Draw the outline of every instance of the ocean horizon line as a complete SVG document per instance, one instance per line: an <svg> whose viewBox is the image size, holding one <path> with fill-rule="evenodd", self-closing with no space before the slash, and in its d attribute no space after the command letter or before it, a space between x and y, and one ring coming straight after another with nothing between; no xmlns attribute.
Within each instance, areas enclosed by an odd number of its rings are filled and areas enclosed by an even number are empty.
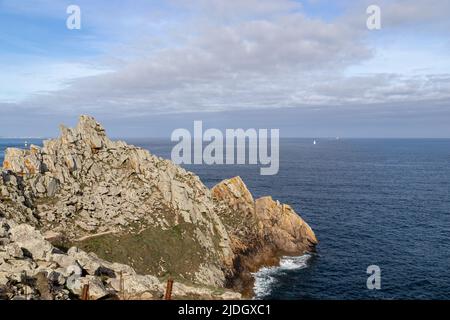
<svg viewBox="0 0 450 320"><path fill-rule="evenodd" d="M320 136L284 136L280 136L280 139L311 139L334 140L450 140L450 137L348 137L342 136L336 137L328 136L330 137ZM131 136L127 137L123 136L112 136L111 139L114 140L128 140L137 139L135 140L147 139L170 140L170 137L164 136ZM41 140L54 139L59 136L49 137L16 137L0 136L0 140Z"/></svg>

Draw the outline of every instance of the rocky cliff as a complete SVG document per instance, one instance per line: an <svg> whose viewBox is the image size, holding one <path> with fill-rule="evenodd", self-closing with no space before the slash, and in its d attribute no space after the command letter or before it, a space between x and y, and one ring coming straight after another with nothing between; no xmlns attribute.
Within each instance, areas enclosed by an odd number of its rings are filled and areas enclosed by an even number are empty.
<svg viewBox="0 0 450 320"><path fill-rule="evenodd" d="M70 265L56 265L43 271L48 277L56 271L64 276L65 290L76 296L79 292L67 288L67 279L71 275L60 269L72 266L73 260L80 264L75 252L92 252L99 265L111 270L110 275L117 277L117 271L106 260L126 265L131 275L139 274L151 276L154 281L170 276L183 283L212 288L228 287L244 292L251 281L250 273L267 264L276 264L279 256L284 254L295 255L312 250L317 241L311 229L289 206L280 204L268 197L255 200L239 177L227 180L210 190L204 186L197 176L140 148L118 141L110 141L102 126L90 117L82 115L75 129L61 127L60 138L45 141L43 147L31 146L29 150L7 149L0 179L0 217L5 225L17 225L21 228L31 228L36 239L46 236L52 243L41 244L51 252L58 250L72 261ZM14 272L24 267L29 275L35 275L41 261L53 263L53 257L30 254L31 250L15 239L14 232L4 241L0 240L0 286L14 281L19 284L21 280ZM108 292L118 292L102 278L101 282ZM94 281L97 271L91 268L90 272L82 271ZM58 293L58 297L67 298L68 294ZM152 297L159 296L152 291ZM17 254L8 254L15 250Z"/></svg>
<svg viewBox="0 0 450 320"><path fill-rule="evenodd" d="M217 211L230 235L232 252L235 254L234 261L235 276L228 279L230 286L248 294L248 289L253 282L252 272L256 272L261 266L275 265L279 263L279 258L284 255L296 256L308 251L314 251L315 246L318 242L314 233L307 223L289 206L275 201L270 197L265 197L255 200L240 177L236 177L221 182L212 189L213 198L221 205Z"/></svg>

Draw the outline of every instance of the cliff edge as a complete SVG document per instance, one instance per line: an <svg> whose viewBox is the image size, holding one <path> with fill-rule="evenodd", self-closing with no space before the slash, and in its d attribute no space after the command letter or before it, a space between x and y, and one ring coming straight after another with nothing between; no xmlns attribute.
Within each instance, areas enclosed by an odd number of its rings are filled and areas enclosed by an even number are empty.
<svg viewBox="0 0 450 320"><path fill-rule="evenodd" d="M156 279L175 278L177 282L204 288L228 288L248 294L252 273L262 266L276 264L280 255L295 255L314 250L317 240L311 228L289 207L266 197L255 200L239 177L224 181L210 190L193 174L167 160L154 156L144 149L109 139L104 128L93 117L81 116L78 125L72 129L61 126L60 138L44 141L43 147L33 146L28 150L10 148L6 150L0 182L0 217L5 224L21 225L48 236L53 250L60 250L60 254L71 255L78 250L91 253L98 259L126 265L135 274L149 275ZM33 254L21 256L19 251L31 252L18 242L15 248L17 255L6 254L12 249L0 242L0 286L13 283L19 284L21 280L10 265L36 258ZM44 270L47 277L60 266ZM111 294L118 291L104 282ZM27 261L28 273L35 274ZM87 274L95 278L96 270ZM69 290L76 297L78 292ZM59 297L70 297L61 293Z"/></svg>
<svg viewBox="0 0 450 320"><path fill-rule="evenodd" d="M228 279L230 286L248 294L248 290L254 282L251 274L263 266L277 265L280 258L284 255L294 256L313 251L318 242L312 228L288 205L282 204L268 196L254 200L252 195L240 177L235 177L224 181L212 188L213 197L222 206L218 213L230 235L232 251L235 255L234 261L235 277Z"/></svg>

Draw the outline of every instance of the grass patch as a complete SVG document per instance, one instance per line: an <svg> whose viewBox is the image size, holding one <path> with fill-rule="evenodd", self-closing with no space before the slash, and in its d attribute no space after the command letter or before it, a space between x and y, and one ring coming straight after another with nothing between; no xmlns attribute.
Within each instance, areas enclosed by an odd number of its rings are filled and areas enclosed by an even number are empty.
<svg viewBox="0 0 450 320"><path fill-rule="evenodd" d="M88 239L73 244L88 252L93 252L103 259L130 265L140 274L151 274L160 277L166 277L170 276L176 279L180 279L193 280L193 274L205 260L204 250L195 238L194 233L195 228L192 224L184 223L163 231L160 227L150 227L137 234L111 234Z"/></svg>

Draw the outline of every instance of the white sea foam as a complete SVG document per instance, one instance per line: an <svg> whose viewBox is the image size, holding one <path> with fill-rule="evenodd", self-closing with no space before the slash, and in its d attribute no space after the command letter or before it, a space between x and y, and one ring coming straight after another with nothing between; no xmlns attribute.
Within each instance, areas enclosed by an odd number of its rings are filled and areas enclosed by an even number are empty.
<svg viewBox="0 0 450 320"><path fill-rule="evenodd" d="M283 257L280 262L280 265L276 267L266 267L262 268L257 272L253 274L255 278L254 291L255 295L255 299L261 299L269 295L277 281L276 276L281 273L285 271L302 269L308 267L307 263L311 256L310 254L306 254L301 256L295 257Z"/></svg>

